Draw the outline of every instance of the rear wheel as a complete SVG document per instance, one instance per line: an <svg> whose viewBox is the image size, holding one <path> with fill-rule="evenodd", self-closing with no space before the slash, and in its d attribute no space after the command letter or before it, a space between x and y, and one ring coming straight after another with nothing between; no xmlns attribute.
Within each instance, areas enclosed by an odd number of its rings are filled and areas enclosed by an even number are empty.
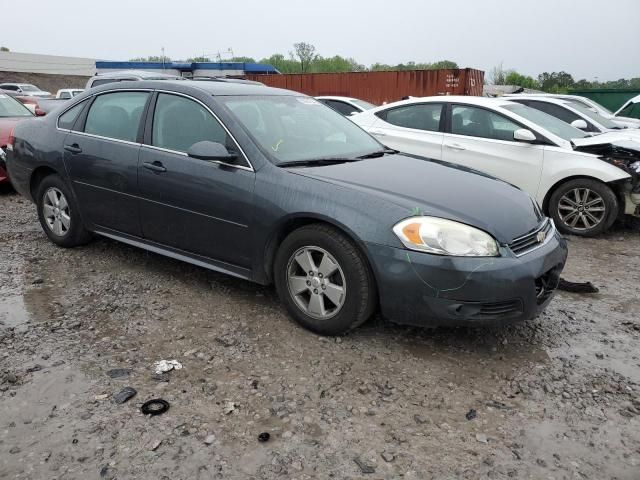
<svg viewBox="0 0 640 480"><path fill-rule="evenodd" d="M335 228L320 224L316 224L300 228L293 232L284 240L277 253L274 266L274 274L277 291L289 314L305 328L324 335L338 335L355 328L366 321L372 314L376 306L377 298L374 280L365 258L354 244L343 234Z"/></svg>
<svg viewBox="0 0 640 480"><path fill-rule="evenodd" d="M561 185L553 192L549 202L549 212L559 230L564 233L588 237L597 235L608 229L618 216L618 201L613 191L606 185L596 180L588 179L575 179Z"/></svg>
<svg viewBox="0 0 640 480"><path fill-rule="evenodd" d="M62 179L57 175L49 175L42 180L38 186L36 196L38 215L42 228L51 241L62 247L68 248L77 246L88 242L92 236L85 230L76 205L70 191Z"/></svg>

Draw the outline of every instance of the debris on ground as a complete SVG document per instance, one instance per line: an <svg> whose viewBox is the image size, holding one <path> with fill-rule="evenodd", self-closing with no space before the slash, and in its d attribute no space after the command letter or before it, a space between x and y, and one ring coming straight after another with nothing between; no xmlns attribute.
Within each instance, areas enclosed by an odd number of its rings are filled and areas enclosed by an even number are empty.
<svg viewBox="0 0 640 480"><path fill-rule="evenodd" d="M170 406L169 402L165 400L161 399L153 399L146 402L141 406L141 410L143 414L155 416L164 413L169 410Z"/></svg>
<svg viewBox="0 0 640 480"><path fill-rule="evenodd" d="M560 278L559 283L557 288L560 290L575 293L598 293L599 289L590 282L573 282Z"/></svg>
<svg viewBox="0 0 640 480"><path fill-rule="evenodd" d="M236 411L236 410L238 406L235 402L229 401L225 403L225 405L223 411L225 415L228 415Z"/></svg>
<svg viewBox="0 0 640 480"><path fill-rule="evenodd" d="M270 434L267 432L263 432L258 435L258 440L261 442L267 442L270 438Z"/></svg>
<svg viewBox="0 0 640 480"><path fill-rule="evenodd" d="M376 472L374 471L376 471L374 467L366 463L358 457L355 457L353 460L358 466L363 474L371 474Z"/></svg>
<svg viewBox="0 0 640 480"><path fill-rule="evenodd" d="M121 404L124 403L135 396L137 392L134 388L130 387L125 387L118 393L113 396L114 400L117 404Z"/></svg>
<svg viewBox="0 0 640 480"><path fill-rule="evenodd" d="M155 374L157 375L174 370L179 370L183 368L183 365L179 361L175 360L161 360L154 363Z"/></svg>
<svg viewBox="0 0 640 480"><path fill-rule="evenodd" d="M474 409L470 409L466 414L465 416L468 421L475 419L477 415L477 411Z"/></svg>
<svg viewBox="0 0 640 480"><path fill-rule="evenodd" d="M204 442L205 444L210 445L214 443L216 439L215 435L211 434L206 437L205 436Z"/></svg>
<svg viewBox="0 0 640 480"><path fill-rule="evenodd" d="M488 443L488 439L486 434L481 433L477 433L475 436L476 440L481 443Z"/></svg>
<svg viewBox="0 0 640 480"><path fill-rule="evenodd" d="M116 368L106 371L107 375L111 378L120 378L127 377L130 375L131 371L130 369L120 368Z"/></svg>

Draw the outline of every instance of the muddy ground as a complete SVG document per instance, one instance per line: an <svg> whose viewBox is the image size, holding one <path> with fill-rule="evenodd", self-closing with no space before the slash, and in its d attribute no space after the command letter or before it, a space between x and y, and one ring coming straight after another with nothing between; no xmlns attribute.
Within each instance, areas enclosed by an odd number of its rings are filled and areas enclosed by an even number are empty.
<svg viewBox="0 0 640 480"><path fill-rule="evenodd" d="M529 478L534 479L640 479L640 325L637 293L640 282L640 237L637 230L620 227L600 239L570 238L570 256L564 277L571 280L591 280L601 291L594 295L559 293L541 318L508 328L427 330L391 325L377 318L343 338L322 338L297 327L287 317L272 290L103 239L70 251L55 247L42 233L32 204L7 189L0 191L0 479L357 479ZM140 413L141 403L152 398L164 398L172 405L167 413L152 417ZM153 363L162 359L178 359L185 368L154 378ZM123 405L115 403L112 396L128 385L138 394ZM111 369L126 369L125 376L111 378ZM271 434L268 442L257 441L262 431Z"/></svg>

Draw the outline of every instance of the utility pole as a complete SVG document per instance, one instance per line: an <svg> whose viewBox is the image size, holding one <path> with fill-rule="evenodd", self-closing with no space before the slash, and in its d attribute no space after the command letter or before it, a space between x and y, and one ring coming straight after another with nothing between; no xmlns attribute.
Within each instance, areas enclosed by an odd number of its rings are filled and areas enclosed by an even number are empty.
<svg viewBox="0 0 640 480"><path fill-rule="evenodd" d="M163 71L165 68L165 48L163 47L161 47L162 57L162 65Z"/></svg>

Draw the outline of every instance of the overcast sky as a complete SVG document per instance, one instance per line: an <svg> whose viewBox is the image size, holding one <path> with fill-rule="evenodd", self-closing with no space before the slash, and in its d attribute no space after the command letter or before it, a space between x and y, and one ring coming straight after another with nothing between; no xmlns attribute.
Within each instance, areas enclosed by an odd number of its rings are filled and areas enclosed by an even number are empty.
<svg viewBox="0 0 640 480"><path fill-rule="evenodd" d="M126 60L137 56L160 55L163 46L167 56L175 59L233 49L234 54L259 59L276 52L287 54L295 42L304 41L315 45L319 54L329 56L337 54L354 58L361 63L430 62L443 59L455 60L460 66L489 70L497 64L534 76L543 71L567 71L576 78L607 80L640 76L640 0L540 0L525 2L510 0L337 0L314 1L278 0L117 0L96 3L89 0L33 0L19 14L24 21L3 21L0 27L0 44L18 52L79 56L111 60Z"/></svg>

